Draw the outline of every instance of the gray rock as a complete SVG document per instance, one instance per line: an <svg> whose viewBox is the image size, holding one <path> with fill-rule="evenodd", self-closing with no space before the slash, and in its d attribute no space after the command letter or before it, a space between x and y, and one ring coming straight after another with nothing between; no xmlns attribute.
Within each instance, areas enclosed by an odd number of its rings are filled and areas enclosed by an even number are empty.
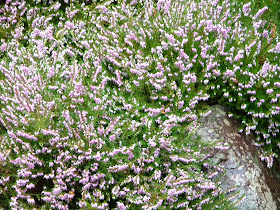
<svg viewBox="0 0 280 210"><path fill-rule="evenodd" d="M269 169L259 158L259 150L253 145L254 141L254 135L246 135L243 133L239 133L239 128L241 124L236 120L228 117L228 116L224 107L217 105L211 107L211 113L203 117L199 120L200 126L193 137L201 136L201 141L210 142L222 140L228 143L230 147L228 150L222 150L212 149L212 162L225 168L226 170L225 176L221 180L223 191L227 192L229 190L236 187L236 195L232 201L236 201L244 196L241 202L237 203L237 209L242 210L275 210L280 209L279 201L280 193L280 179L273 173L273 169Z"/></svg>

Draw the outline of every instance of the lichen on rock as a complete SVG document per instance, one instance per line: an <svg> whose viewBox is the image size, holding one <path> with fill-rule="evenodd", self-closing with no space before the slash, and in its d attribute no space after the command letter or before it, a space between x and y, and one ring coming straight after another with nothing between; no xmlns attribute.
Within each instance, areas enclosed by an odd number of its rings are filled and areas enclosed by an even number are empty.
<svg viewBox="0 0 280 210"><path fill-rule="evenodd" d="M254 144L254 134L247 135L243 132L239 133L240 122L227 116L226 108L219 105L215 105L210 108L210 113L199 120L200 127L198 128L194 137L200 136L202 141L208 142L210 141L219 141L221 140L230 145L229 150L220 150L212 149L212 162L226 169L225 175L221 179L222 189L226 192L234 188L236 195L233 199L236 203L239 199L242 201L237 204L237 209L244 210L256 209L263 210L276 210L279 205L279 200L276 196L280 194L280 189L279 185L280 179L274 174L272 169L267 168L259 158L259 153L258 149Z"/></svg>

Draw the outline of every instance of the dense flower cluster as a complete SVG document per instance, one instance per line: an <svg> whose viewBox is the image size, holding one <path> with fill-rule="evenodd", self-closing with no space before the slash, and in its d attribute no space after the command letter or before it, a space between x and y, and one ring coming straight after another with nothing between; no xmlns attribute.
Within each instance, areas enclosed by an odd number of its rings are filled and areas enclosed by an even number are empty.
<svg viewBox="0 0 280 210"><path fill-rule="evenodd" d="M61 3L53 1L29 4L24 1L9 1L0 9L2 29L11 30L11 34L0 31L4 36L0 49L0 101L1 105L0 120L7 132L1 136L0 161L0 197L4 202L3 207L15 209L37 207L57 209L87 208L92 209L106 209L209 208L224 208L231 205L219 188L218 177L224 170L210 162L207 145L190 139L196 127L196 122L209 100L219 100L230 105L235 110L242 110L247 117L243 119L245 132L255 131L261 137L259 141L264 144L263 157L271 166L279 141L279 100L280 95L279 64L280 43L275 33L275 27L260 18L269 8L264 8L252 15L249 3L240 8L229 0L220 2L209 0L192 1L174 0L128 0L116 5L113 0L97 4L90 2L81 4L77 1ZM217 149L225 149L219 144L213 142Z"/></svg>

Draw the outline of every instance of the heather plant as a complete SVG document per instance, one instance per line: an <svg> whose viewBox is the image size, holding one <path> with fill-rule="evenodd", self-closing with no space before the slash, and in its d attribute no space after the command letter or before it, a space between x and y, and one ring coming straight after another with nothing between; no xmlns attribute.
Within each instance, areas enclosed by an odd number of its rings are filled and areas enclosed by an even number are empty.
<svg viewBox="0 0 280 210"><path fill-rule="evenodd" d="M197 126L196 120L207 112L208 103L219 103L230 106L233 115L242 118L245 132L255 131L259 138L258 144L262 146L262 156L271 167L273 157L278 155L279 124L279 59L280 45L275 23L265 21L261 17L268 11L267 6L253 14L250 4L240 5L230 1L170 1L133 0L116 2L112 1L82 3L78 1L63 2L43 1L7 1L0 11L3 15L1 19L0 74L1 131L0 170L0 196L3 208L100 209L172 209L176 208L211 209L232 209L234 204L230 202L230 194L222 193L219 184L223 169L211 162L209 148L227 149L223 142L204 143L191 137Z"/></svg>

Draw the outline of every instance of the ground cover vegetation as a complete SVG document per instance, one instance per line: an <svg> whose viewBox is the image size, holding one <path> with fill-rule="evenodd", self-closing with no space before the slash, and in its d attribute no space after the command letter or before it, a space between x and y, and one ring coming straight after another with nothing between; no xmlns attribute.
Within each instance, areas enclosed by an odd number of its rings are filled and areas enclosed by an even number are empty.
<svg viewBox="0 0 280 210"><path fill-rule="evenodd" d="M199 139L191 141L191 136L197 127L196 119L207 113L208 104L219 103L230 108L231 115L242 119L245 133L254 132L257 136L257 143L262 152L261 158L271 167L274 158L278 158L280 141L279 130L280 67L279 62L280 45L276 17L280 15L261 1L249 1L177 0L75 1L18 1L8 0L0 5L0 119L1 125L0 160L0 207L5 209L32 208L55 209L178 209L182 208L201 209L233 209L230 192L221 192L219 179L224 170L211 162L208 148L228 149L224 142L203 143ZM279 7L279 3L269 2Z"/></svg>

